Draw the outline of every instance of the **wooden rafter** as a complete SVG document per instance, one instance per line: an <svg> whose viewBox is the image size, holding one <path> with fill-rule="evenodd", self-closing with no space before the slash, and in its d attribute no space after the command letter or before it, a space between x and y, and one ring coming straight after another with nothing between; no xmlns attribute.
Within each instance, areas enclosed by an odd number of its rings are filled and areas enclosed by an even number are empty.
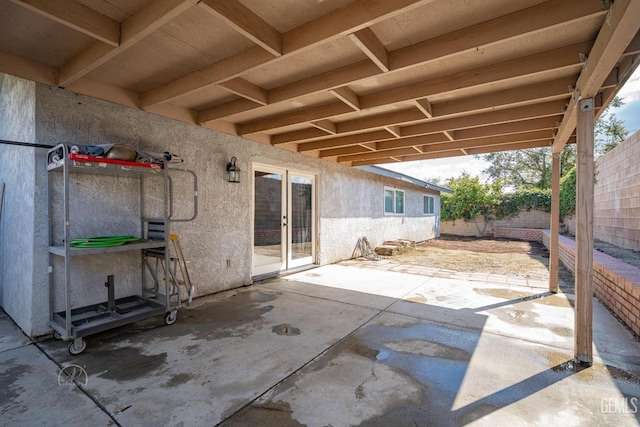
<svg viewBox="0 0 640 427"><path fill-rule="evenodd" d="M242 78L237 78L221 83L220 86L229 91L253 102L262 105L268 104L268 92L262 88Z"/></svg>
<svg viewBox="0 0 640 427"><path fill-rule="evenodd" d="M385 72L389 71L388 58L388 53L384 46L371 30L370 28L365 28L349 35L350 39L369 57L369 59L379 67L381 71Z"/></svg>
<svg viewBox="0 0 640 427"><path fill-rule="evenodd" d="M385 0L372 4L367 0L358 0L343 8L282 34L282 56L276 56L260 47L257 49L268 55L260 55L255 48L234 56L206 68L184 76L176 80L149 91L141 96L141 108L164 102L169 102L179 96L191 93L239 76L256 67L301 50L307 49L332 40L338 37L343 33L347 34L359 30L379 21L404 12L432 0ZM379 70L376 66L367 61L373 70Z"/></svg>
<svg viewBox="0 0 640 427"><path fill-rule="evenodd" d="M97 41L89 48L63 66L60 70L60 75L58 85L64 87L77 80L132 46L157 29L194 5L194 0L158 0L151 3L144 9L125 20L121 25L121 31L120 44L116 47Z"/></svg>
<svg viewBox="0 0 640 427"><path fill-rule="evenodd" d="M87 35L99 41L115 47L119 45L120 39L120 24L113 20L74 0L10 0L15 4L19 5L68 27Z"/></svg>
<svg viewBox="0 0 640 427"><path fill-rule="evenodd" d="M434 0L380 0L373 2L369 0L356 0L341 8L283 34L283 52L286 54L301 50L354 32L399 14L407 12L421 5L428 3Z"/></svg>
<svg viewBox="0 0 640 427"><path fill-rule="evenodd" d="M507 147L548 146L556 134L554 150L572 139L577 103L586 96L593 97L596 119L640 62L639 0L549 0L527 7L504 0L491 0L473 5L479 14L472 16L468 9L445 8L447 0L343 0L337 8L328 2L293 11L280 4L230 0L153 0L137 11L133 5L119 13L97 3L72 0L5 0L9 25L41 26L43 31L18 34L10 42L0 41L0 71L190 123L347 165L394 162L470 154ZM141 55L122 55L116 70L110 60L135 45ZM163 62L162 54L179 51L185 60L178 65L174 56ZM207 63L208 51L221 48L217 62ZM161 82L162 76L174 76L172 80L150 86L144 79L156 73L150 81ZM157 47L137 43L153 33ZM254 44L249 49L238 33ZM509 4L509 11L500 15L502 6ZM130 60L135 56L144 59L144 64ZM152 88L140 94L139 87ZM2 37L13 37L7 30Z"/></svg>
<svg viewBox="0 0 640 427"><path fill-rule="evenodd" d="M390 63L396 58L396 65L389 67L392 71L399 71L435 60L462 54L467 50L479 48L476 42L479 38L485 41L485 46L502 43L536 33L563 23L585 20L605 14L600 2L592 0L584 1L560 1L556 0L490 21L472 26L428 41L422 42L385 54L378 48L379 53L372 56L387 57ZM329 71L271 90L270 97L272 103L281 102L320 91L334 88L339 85L345 85L380 74L383 70L369 61L360 62ZM527 14L527 25L523 25L514 18L521 19ZM464 35L465 49L461 44L461 36ZM538 67L544 64L534 59ZM588 51L586 45L580 53ZM376 37L371 32L369 39ZM368 44L376 45L373 41ZM362 40L367 37L361 35Z"/></svg>
<svg viewBox="0 0 640 427"><path fill-rule="evenodd" d="M578 114L577 110L580 99L594 97L603 83L640 29L640 1L634 0L617 0L612 6L607 22L603 26L597 38L576 84L574 94L568 107L554 142L553 147L554 153L560 153L576 127Z"/></svg>
<svg viewBox="0 0 640 427"><path fill-rule="evenodd" d="M280 56L282 53L282 36L278 31L249 9L236 0L202 0L197 4L208 12L223 19L230 26L275 56Z"/></svg>

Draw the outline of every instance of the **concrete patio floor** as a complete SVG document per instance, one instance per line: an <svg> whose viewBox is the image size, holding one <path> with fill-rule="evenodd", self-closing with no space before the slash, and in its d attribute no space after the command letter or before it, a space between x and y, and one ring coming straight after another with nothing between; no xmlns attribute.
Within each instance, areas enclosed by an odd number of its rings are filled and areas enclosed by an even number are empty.
<svg viewBox="0 0 640 427"><path fill-rule="evenodd" d="M573 295L546 293L546 283L511 277L459 273L378 262L349 261L261 282L253 286L195 300L191 307L179 311L177 324L165 326L159 317L87 338L88 350L79 356L69 356L66 343L51 339L33 345L4 314L0 315L0 425L44 425L201 426L298 425L321 426L488 425L636 426L640 421L640 343L599 302L594 301L594 366L583 370L573 364ZM76 381L71 383L59 370L71 364L64 372L74 372Z"/></svg>

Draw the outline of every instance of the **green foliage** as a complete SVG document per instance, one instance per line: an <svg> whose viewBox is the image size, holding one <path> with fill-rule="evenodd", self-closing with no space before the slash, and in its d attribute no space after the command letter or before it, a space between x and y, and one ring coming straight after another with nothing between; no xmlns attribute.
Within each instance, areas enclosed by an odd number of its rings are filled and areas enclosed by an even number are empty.
<svg viewBox="0 0 640 427"><path fill-rule="evenodd" d="M624 103L618 96L614 98L595 124L595 132L596 142L595 146L596 154L604 154L614 148L627 137L629 133L622 120L618 119L613 109L621 107Z"/></svg>
<svg viewBox="0 0 640 427"><path fill-rule="evenodd" d="M551 176L552 152L550 148L534 148L536 149L518 150L485 154L478 157L491 164L483 173L493 179L501 179L504 185L509 186L517 190L522 189L547 189L551 187ZM566 146L561 155L561 172L565 172L575 165L575 149L571 146Z"/></svg>
<svg viewBox="0 0 640 427"><path fill-rule="evenodd" d="M463 219L466 221L472 220L479 215L490 216L494 207L502 192L502 188L500 180L496 180L493 184L482 184L477 177L472 177L467 174L463 174L460 178L453 178L448 181L447 186L453 190L453 194L443 194L441 197L441 216L443 220Z"/></svg>
<svg viewBox="0 0 640 427"><path fill-rule="evenodd" d="M572 214L575 212L576 204L576 169L574 166L560 181L560 217L563 218Z"/></svg>
<svg viewBox="0 0 640 427"><path fill-rule="evenodd" d="M490 184L482 184L477 177L471 177L464 173L460 178L451 178L447 186L453 190L453 194L442 194L441 199L441 220L452 220L461 219L465 221L474 221L480 234L484 234L488 221L493 218L497 219L516 216L520 211L535 209L550 212L551 198L550 190L530 189L522 189L512 193L503 194L502 184L499 179ZM479 215L484 216L484 222L482 226L475 222Z"/></svg>
<svg viewBox="0 0 640 427"><path fill-rule="evenodd" d="M499 204L494 207L494 214L497 219L514 217L518 215L521 211L538 210L546 212L550 212L551 208L551 191L548 189L521 189L511 193L504 194Z"/></svg>

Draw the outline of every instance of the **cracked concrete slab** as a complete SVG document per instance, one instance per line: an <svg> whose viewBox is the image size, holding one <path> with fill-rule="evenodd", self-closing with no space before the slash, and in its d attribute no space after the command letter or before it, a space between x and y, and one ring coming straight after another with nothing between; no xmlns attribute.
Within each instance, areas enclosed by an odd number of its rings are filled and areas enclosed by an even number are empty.
<svg viewBox="0 0 640 427"><path fill-rule="evenodd" d="M10 426L86 426L89 421L95 425L106 426L116 425L110 417L102 411L96 403L79 388L78 384L85 384L87 378L79 367L62 365L62 368L52 361L18 329L7 315L0 316L0 369L0 424Z"/></svg>
<svg viewBox="0 0 640 427"><path fill-rule="evenodd" d="M87 373L87 384L81 389L101 406L82 406L87 414L125 426L168 425L195 426L286 425L336 426L351 425L593 425L636 426L640 418L633 405L640 407L640 343L598 301L594 302L594 367L583 369L572 362L573 296L548 294L544 289L510 285L504 279L492 282L490 277L430 274L427 270L401 272L369 263L365 268L352 261L268 280L246 288L197 299L191 307L179 310L177 323L166 327L159 317L88 337L88 350L79 356L69 356L66 343L50 340L38 345L60 365L77 364ZM10 376L12 398L0 402L0 411L47 422L59 424L69 418L39 409L43 398L33 389L24 389L26 370L38 365L38 358L25 356L26 367L16 369L17 359L7 355L13 351L39 351L34 345L0 352L0 364ZM77 403L62 401L64 406Z"/></svg>

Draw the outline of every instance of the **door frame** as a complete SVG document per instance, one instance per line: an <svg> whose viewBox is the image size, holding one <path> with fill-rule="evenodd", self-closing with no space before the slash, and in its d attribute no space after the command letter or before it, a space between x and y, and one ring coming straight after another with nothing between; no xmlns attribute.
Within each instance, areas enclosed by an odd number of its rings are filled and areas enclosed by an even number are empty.
<svg viewBox="0 0 640 427"><path fill-rule="evenodd" d="M317 176L314 174L284 167L280 167L252 161L250 175L251 180L250 203L250 244L251 250L250 255L251 277L267 277L312 265L317 264L318 226L318 214L317 202L318 198L317 181ZM281 174L283 178L281 201L281 209L286 211L287 222L291 217L293 204L289 202L292 189L291 175L312 179L312 185L313 193L311 197L312 203L312 219L311 223L312 233L311 243L312 251L310 262L305 262L307 257L300 261L292 260L291 243L293 232L288 222L286 227L281 227L281 259L280 268L266 271L269 266L275 266L276 263L258 267L257 272L254 266L255 245L255 171Z"/></svg>

